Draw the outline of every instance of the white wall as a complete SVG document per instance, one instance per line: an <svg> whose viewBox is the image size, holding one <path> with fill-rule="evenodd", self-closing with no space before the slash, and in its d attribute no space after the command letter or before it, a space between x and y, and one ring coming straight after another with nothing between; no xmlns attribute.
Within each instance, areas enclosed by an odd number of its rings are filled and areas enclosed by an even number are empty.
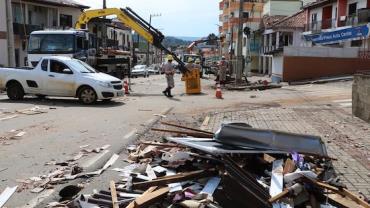
<svg viewBox="0 0 370 208"><path fill-rule="evenodd" d="M277 55L276 56L274 55L272 59L272 74L274 75L278 75L282 76L283 70L283 56Z"/></svg>
<svg viewBox="0 0 370 208"><path fill-rule="evenodd" d="M8 66L8 56L7 47L8 49L7 39L0 39L0 65ZM4 0L0 0L0 32L5 32L7 31L6 14L6 7L5 2Z"/></svg>
<svg viewBox="0 0 370 208"><path fill-rule="evenodd" d="M297 56L318 57L327 57L348 58L357 58L358 54L359 48L344 48L346 49L341 48L327 47L284 47L284 56Z"/></svg>
<svg viewBox="0 0 370 208"><path fill-rule="evenodd" d="M285 15L289 16L294 14L299 11L302 5L301 1L272 1L270 0L269 2L265 3L263 10L263 15L271 15L269 16L276 15Z"/></svg>

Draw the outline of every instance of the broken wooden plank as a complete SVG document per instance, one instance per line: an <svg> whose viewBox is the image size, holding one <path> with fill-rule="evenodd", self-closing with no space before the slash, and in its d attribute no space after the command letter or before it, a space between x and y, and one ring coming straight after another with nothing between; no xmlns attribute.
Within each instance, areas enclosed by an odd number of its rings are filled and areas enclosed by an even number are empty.
<svg viewBox="0 0 370 208"><path fill-rule="evenodd" d="M169 192L170 188L166 187L164 187L149 193L144 194L140 197L135 200L134 203L135 203L135 207L146 207L150 205L163 197Z"/></svg>
<svg viewBox="0 0 370 208"><path fill-rule="evenodd" d="M289 158L285 161L283 172L284 175L288 173L291 173L295 171L296 167L295 163L294 162L294 161Z"/></svg>
<svg viewBox="0 0 370 208"><path fill-rule="evenodd" d="M341 196L340 194L334 193L333 194L329 194L327 195L329 199L336 203L341 205L342 207L351 208L364 208L364 207L358 204L352 200L347 197Z"/></svg>
<svg viewBox="0 0 370 208"><path fill-rule="evenodd" d="M202 133L207 134L209 134L213 136L213 133L208 131L203 131L205 130L198 129L187 127L180 125L174 124L167 122L162 122L164 121L160 122L165 125L171 126L175 127L189 130Z"/></svg>
<svg viewBox="0 0 370 208"><path fill-rule="evenodd" d="M164 186L168 184L173 183L200 178L209 177L215 175L215 171L213 169L211 170L201 170L183 173L179 173L175 175L161 177L151 181L148 181L133 183L133 188L137 189L144 188L152 186Z"/></svg>
<svg viewBox="0 0 370 208"><path fill-rule="evenodd" d="M200 128L201 130L205 130L208 126L210 120L210 116L206 116Z"/></svg>
<svg viewBox="0 0 370 208"><path fill-rule="evenodd" d="M269 163L271 163L275 161L276 159L276 158L271 156L271 155L264 153L263 156L263 160Z"/></svg>
<svg viewBox="0 0 370 208"><path fill-rule="evenodd" d="M119 208L118 199L116 190L116 186L114 181L110 181L110 188L112 200L113 208Z"/></svg>
<svg viewBox="0 0 370 208"><path fill-rule="evenodd" d="M142 195L137 198L137 199L145 195L154 191L157 187L155 186L148 188ZM136 205L135 201L137 200L133 201L128 205L127 204L126 208L135 208L135 203Z"/></svg>
<svg viewBox="0 0 370 208"><path fill-rule="evenodd" d="M197 138L210 138L214 137L212 135L198 132L181 131L176 130L162 129L153 128L150 130L154 131L170 133L178 134L182 135L186 135L191 136Z"/></svg>

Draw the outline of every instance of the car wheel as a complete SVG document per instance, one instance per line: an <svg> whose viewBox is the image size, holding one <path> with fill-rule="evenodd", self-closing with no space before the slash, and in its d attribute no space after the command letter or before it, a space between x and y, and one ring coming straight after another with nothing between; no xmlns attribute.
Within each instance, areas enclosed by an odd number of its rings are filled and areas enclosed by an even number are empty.
<svg viewBox="0 0 370 208"><path fill-rule="evenodd" d="M112 101L112 99L103 99L102 102L104 103L108 103Z"/></svg>
<svg viewBox="0 0 370 208"><path fill-rule="evenodd" d="M84 104L91 104L95 102L96 102L97 98L97 96L94 90L90 87L83 87L80 91L79 96L79 100Z"/></svg>
<svg viewBox="0 0 370 208"><path fill-rule="evenodd" d="M9 84L9 86L7 88L7 95L9 99L14 100L22 100L24 96L24 92L23 87L17 82L16 82Z"/></svg>
<svg viewBox="0 0 370 208"><path fill-rule="evenodd" d="M46 95L37 94L36 97L39 99L45 99L46 97Z"/></svg>

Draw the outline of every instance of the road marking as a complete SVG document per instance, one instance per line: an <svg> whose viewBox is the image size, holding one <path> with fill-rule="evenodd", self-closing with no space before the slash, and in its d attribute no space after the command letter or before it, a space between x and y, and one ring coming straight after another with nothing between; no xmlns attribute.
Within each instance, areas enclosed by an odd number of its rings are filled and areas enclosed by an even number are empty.
<svg viewBox="0 0 370 208"><path fill-rule="evenodd" d="M135 129L133 130L124 136L124 139L128 139L133 136L133 135L137 133L137 130Z"/></svg>
<svg viewBox="0 0 370 208"><path fill-rule="evenodd" d="M352 99L345 99L341 100L335 100L332 102L339 103L352 102Z"/></svg>
<svg viewBox="0 0 370 208"><path fill-rule="evenodd" d="M47 190L46 190L40 194L36 197L30 200L26 205L21 207L22 208L32 208L36 207L48 197L55 192L54 191L53 189L49 189Z"/></svg>
<svg viewBox="0 0 370 208"><path fill-rule="evenodd" d="M109 150L106 150L101 153L96 155L89 160L82 164L81 165L82 168L85 169L91 166L101 158L110 152Z"/></svg>

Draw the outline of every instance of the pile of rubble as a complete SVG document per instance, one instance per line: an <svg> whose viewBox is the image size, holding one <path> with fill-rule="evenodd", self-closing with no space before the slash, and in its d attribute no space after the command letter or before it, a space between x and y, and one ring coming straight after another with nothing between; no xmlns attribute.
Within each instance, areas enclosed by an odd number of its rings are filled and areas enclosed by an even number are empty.
<svg viewBox="0 0 370 208"><path fill-rule="evenodd" d="M194 208L206 207L215 208L224 207L228 208L243 207L319 207L323 208L336 207L370 207L368 200L360 197L348 191L344 185L340 183L335 174L332 164L333 159L328 156L325 146L320 137L287 133L278 131L255 129L246 124L225 124L214 134L209 132L168 123L164 124L187 130L152 129L155 131L168 132L178 137L168 137L163 141L144 141L128 147L129 155L128 160L131 164L121 169L116 168L122 178L118 181L111 181L105 190L99 190L89 195L80 195L65 205L69 207L115 207L137 208L148 207L164 207L173 208L177 207Z"/></svg>

